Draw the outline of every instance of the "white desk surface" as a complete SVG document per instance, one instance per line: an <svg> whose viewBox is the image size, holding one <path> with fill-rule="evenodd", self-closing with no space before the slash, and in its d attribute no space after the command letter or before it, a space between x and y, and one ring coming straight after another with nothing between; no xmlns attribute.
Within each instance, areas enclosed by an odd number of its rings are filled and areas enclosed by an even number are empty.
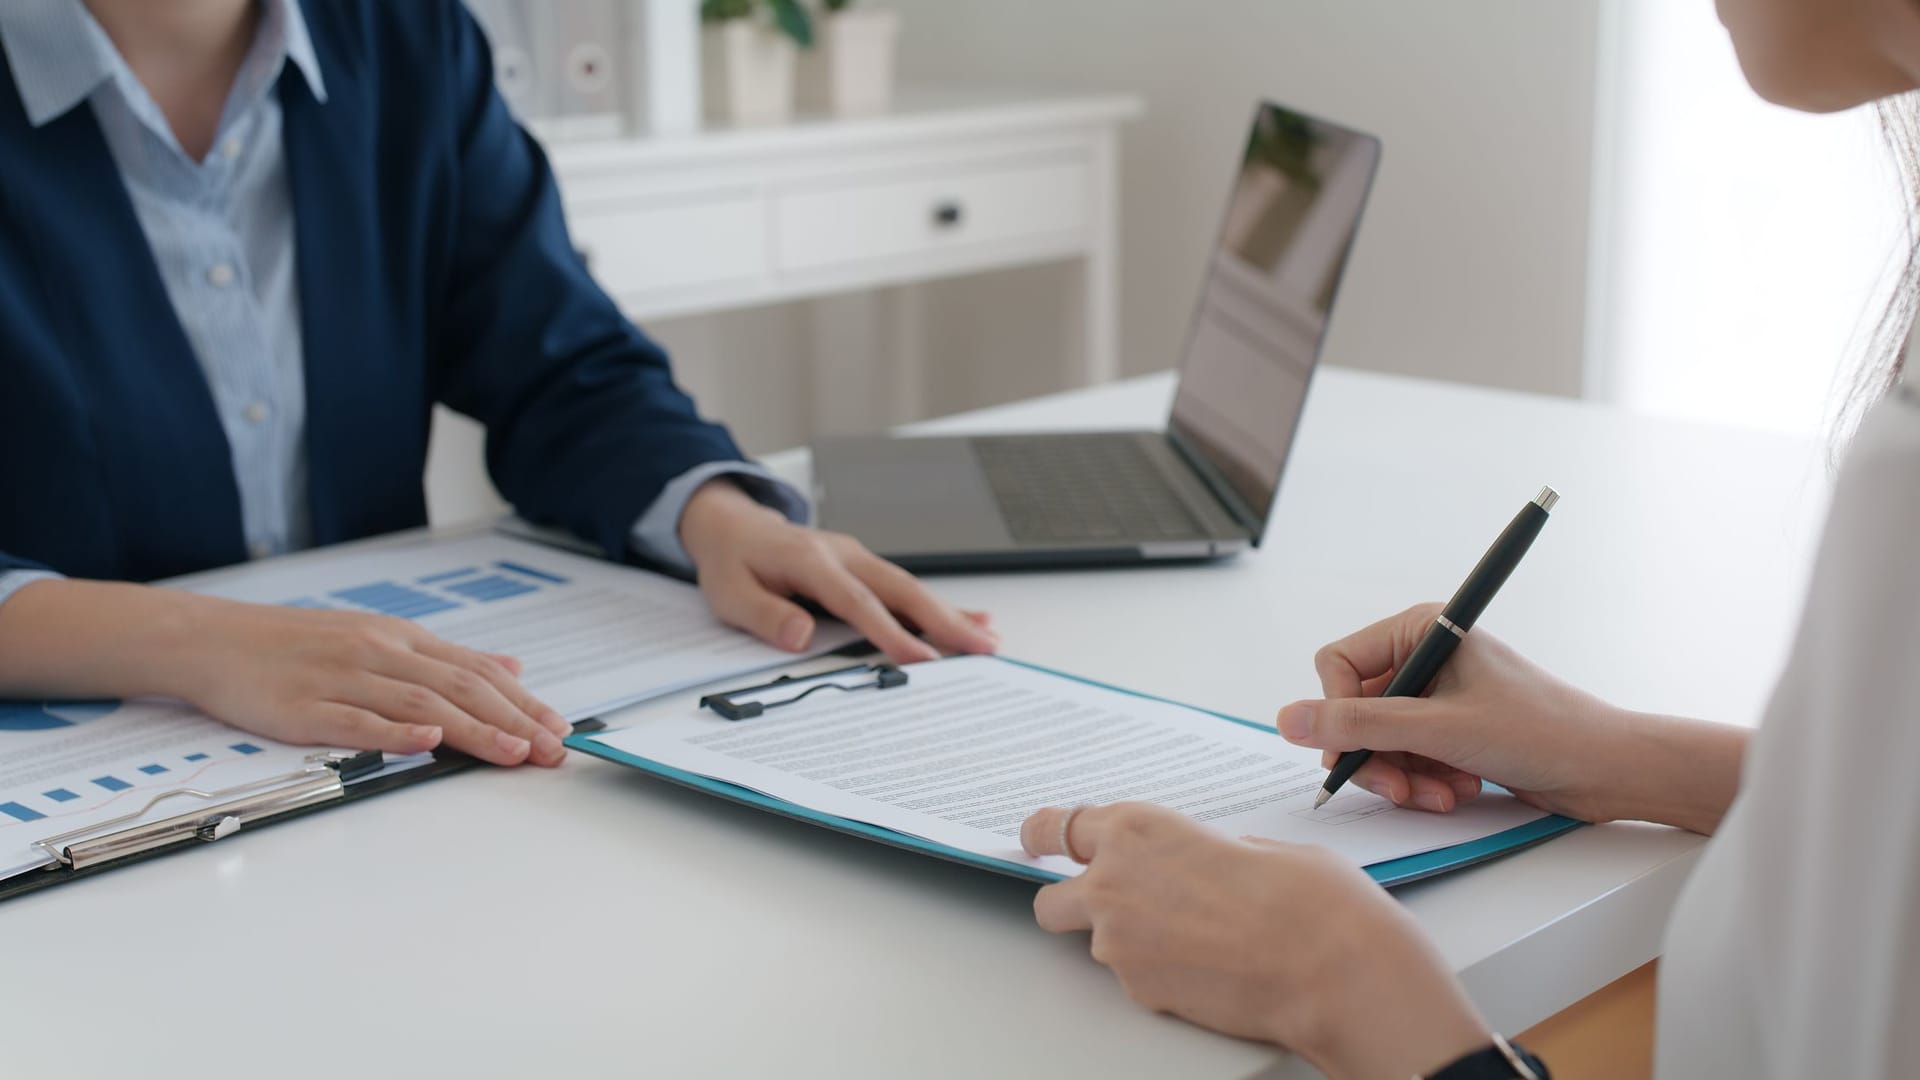
<svg viewBox="0 0 1920 1080"><path fill-rule="evenodd" d="M1138 1010L1076 938L1053 938L1032 925L1031 886L782 821L577 755L563 769L472 773L0 905L0 1075L26 1077L440 1076L1235 1077L1305 1074L1299 1061ZM1512 512L1545 481L1565 494L1551 526L1482 624L1574 680L1624 703L1753 722L1787 645L1824 488L1816 450L1795 440L1630 416L1573 403L1329 369L1317 385L1267 544L1253 555L1215 566L942 579L950 598L993 611L1009 654L1256 719L1316 689L1309 658L1318 645L1415 600L1445 597ZM1400 893L1500 1029L1518 1031L1654 956L1666 911L1700 840L1654 827L1609 825ZM1171 385L1158 376L928 425L943 430L1155 424ZM790 454L775 463L797 476L805 462Z"/></svg>

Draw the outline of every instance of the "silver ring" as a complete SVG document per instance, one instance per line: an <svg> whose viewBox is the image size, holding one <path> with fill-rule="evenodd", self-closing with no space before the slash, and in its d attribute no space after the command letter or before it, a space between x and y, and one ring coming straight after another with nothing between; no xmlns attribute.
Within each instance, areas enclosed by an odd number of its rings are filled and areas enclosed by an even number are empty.
<svg viewBox="0 0 1920 1080"><path fill-rule="evenodd" d="M1438 624L1454 634L1457 638L1464 639L1465 633L1462 629L1445 616L1441 614L1436 620Z"/></svg>
<svg viewBox="0 0 1920 1080"><path fill-rule="evenodd" d="M1085 803L1069 808L1062 821L1059 836L1059 845L1063 855L1078 864L1086 865L1086 861L1082 859L1073 851L1069 837L1069 830L1076 815L1086 808Z"/></svg>

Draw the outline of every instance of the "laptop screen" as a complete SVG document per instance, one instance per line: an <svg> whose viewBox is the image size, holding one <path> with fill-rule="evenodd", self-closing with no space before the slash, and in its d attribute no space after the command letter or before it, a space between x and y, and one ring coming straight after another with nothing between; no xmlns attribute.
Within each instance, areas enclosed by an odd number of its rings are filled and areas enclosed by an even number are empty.
<svg viewBox="0 0 1920 1080"><path fill-rule="evenodd" d="M1223 229L1207 270L1183 362L1169 432L1196 458L1259 538L1272 505L1328 323L1333 301L1381 153L1377 139L1265 103L1259 109L1236 178Z"/></svg>

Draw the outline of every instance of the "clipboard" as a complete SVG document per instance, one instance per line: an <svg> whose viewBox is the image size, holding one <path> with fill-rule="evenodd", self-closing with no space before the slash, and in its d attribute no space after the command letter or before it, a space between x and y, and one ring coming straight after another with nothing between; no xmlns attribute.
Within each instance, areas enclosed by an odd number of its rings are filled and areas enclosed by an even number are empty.
<svg viewBox="0 0 1920 1080"><path fill-rule="evenodd" d="M359 752L320 751L307 755L302 768L277 776L212 791L181 787L157 792L138 810L104 822L42 838L34 844L56 860L50 865L0 879L0 902L55 886L233 837L309 814L466 770L480 764L479 759L452 750L436 750L431 761L387 772L385 757L378 751ZM575 737L604 728L603 722L592 718L574 724ZM153 814L164 807L173 813Z"/></svg>
<svg viewBox="0 0 1920 1080"><path fill-rule="evenodd" d="M984 856L866 822L839 816L619 750L592 738L592 732L579 732L565 740L568 747L676 784L794 820L923 855L1039 884L1063 881L1064 876L1026 864ZM1556 815L1549 816L1472 841L1366 866L1362 869L1382 887L1396 887L1459 870L1531 847L1583 825L1580 821ZM699 703L727 719L751 723L767 709L795 703L801 695L778 694L778 700L750 701L756 695L777 693L784 684L837 680L816 685L814 690L831 686L844 693L882 692L906 684L912 673L876 663L799 676L783 676L768 683L705 695ZM1271 734L1271 729L1233 716L1004 657L999 661L1132 697L1173 705ZM759 710L740 707L759 703ZM729 707L740 715L727 716Z"/></svg>

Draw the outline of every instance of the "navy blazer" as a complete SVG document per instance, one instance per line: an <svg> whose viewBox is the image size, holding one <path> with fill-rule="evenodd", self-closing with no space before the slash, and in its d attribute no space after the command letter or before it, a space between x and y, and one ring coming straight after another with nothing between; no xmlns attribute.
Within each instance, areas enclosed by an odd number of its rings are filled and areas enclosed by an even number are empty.
<svg viewBox="0 0 1920 1080"><path fill-rule="evenodd" d="M309 496L314 542L332 543L425 524L423 475L433 403L442 402L487 426L487 465L496 486L524 517L570 529L616 556L627 554L630 530L668 481L702 462L740 458L725 429L703 421L672 380L665 354L623 317L591 279L569 240L553 178L540 148L514 123L495 90L484 36L456 0L305 0L304 8L330 99L322 106L291 69L277 83L294 214L305 367ZM3 53L0 57L0 570L42 567L81 577L145 580L242 561L247 557L230 451L208 387L171 305L138 219L90 108L84 105L36 130L29 126Z"/></svg>

